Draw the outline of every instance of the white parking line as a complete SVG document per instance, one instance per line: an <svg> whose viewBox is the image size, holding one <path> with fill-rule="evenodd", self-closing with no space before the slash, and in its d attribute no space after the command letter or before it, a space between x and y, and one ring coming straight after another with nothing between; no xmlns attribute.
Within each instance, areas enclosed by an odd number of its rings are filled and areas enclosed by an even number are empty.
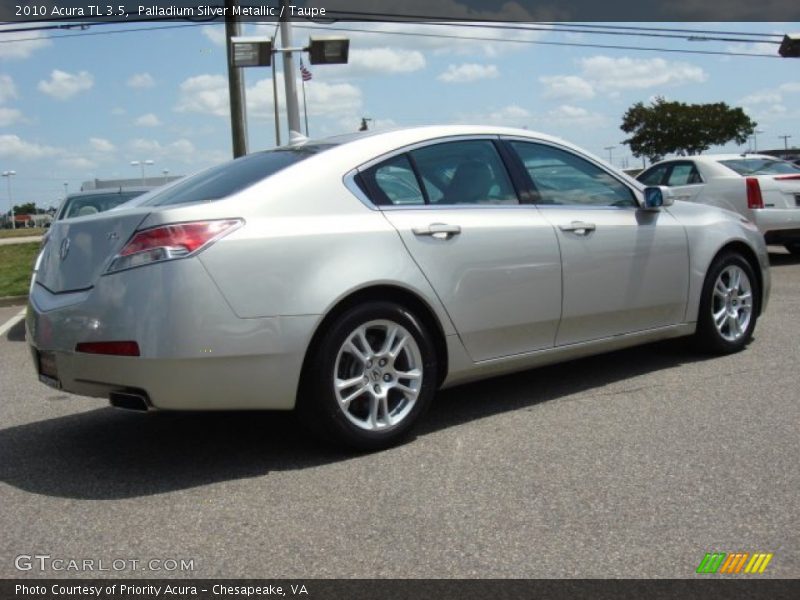
<svg viewBox="0 0 800 600"><path fill-rule="evenodd" d="M22 309L22 310L2 325L0 325L0 336L3 336L9 330L19 321L24 317L26 313L26 309Z"/></svg>

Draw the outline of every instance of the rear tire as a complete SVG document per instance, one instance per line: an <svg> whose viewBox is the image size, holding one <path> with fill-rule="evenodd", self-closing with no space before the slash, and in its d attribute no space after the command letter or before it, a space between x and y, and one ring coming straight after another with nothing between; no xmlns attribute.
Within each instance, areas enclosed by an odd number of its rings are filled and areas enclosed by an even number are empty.
<svg viewBox="0 0 800 600"><path fill-rule="evenodd" d="M744 257L735 252L726 252L717 257L708 270L702 293L695 337L700 347L705 351L716 354L727 354L737 352L744 348L752 337L758 315L760 292L758 281L750 264Z"/></svg>
<svg viewBox="0 0 800 600"><path fill-rule="evenodd" d="M435 392L438 368L435 349L431 336L419 319L407 309L395 303L382 301L352 307L337 318L324 332L310 352L302 378L297 409L300 419L313 432L338 444L362 450L377 450L395 445L407 436L429 405Z"/></svg>

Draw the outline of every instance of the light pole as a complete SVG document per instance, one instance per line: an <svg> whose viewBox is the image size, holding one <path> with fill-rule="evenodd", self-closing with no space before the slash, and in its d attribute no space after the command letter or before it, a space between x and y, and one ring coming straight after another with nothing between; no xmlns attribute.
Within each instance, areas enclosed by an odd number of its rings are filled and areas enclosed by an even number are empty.
<svg viewBox="0 0 800 600"><path fill-rule="evenodd" d="M154 161L149 159L147 160L141 160L131 161L131 166L141 166L141 182L144 187L145 183L145 165L149 166L154 165Z"/></svg>
<svg viewBox="0 0 800 600"><path fill-rule="evenodd" d="M788 150L788 139L792 137L791 135L781 135L777 137L784 140L785 151L786 150Z"/></svg>
<svg viewBox="0 0 800 600"><path fill-rule="evenodd" d="M761 134L765 131L761 130L754 129L753 134L753 152L756 153L758 152L757 145L757 134Z"/></svg>
<svg viewBox="0 0 800 600"><path fill-rule="evenodd" d="M11 177L17 174L14 170L7 170L2 173L2 176L7 178L7 187L9 203L11 213L12 229L16 229L15 215L13 202L11 190Z"/></svg>
<svg viewBox="0 0 800 600"><path fill-rule="evenodd" d="M68 194L68 182L64 182L63 184L64 188L64 193L65 199Z"/></svg>
<svg viewBox="0 0 800 600"><path fill-rule="evenodd" d="M613 167L613 159L612 152L615 147L615 146L611 145L613 146L607 146L603 148L607 151L608 151L609 157L609 162Z"/></svg>
<svg viewBox="0 0 800 600"><path fill-rule="evenodd" d="M166 184L167 182L167 177L169 173L169 170L167 169L163 169L162 171L163 179L163 183Z"/></svg>

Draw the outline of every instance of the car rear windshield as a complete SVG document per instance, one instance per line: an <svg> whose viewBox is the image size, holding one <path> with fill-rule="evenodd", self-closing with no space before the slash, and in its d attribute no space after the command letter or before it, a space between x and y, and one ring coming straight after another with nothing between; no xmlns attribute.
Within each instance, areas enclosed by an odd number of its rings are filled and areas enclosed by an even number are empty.
<svg viewBox="0 0 800 600"><path fill-rule="evenodd" d="M741 159L721 160L720 163L730 169L743 176L751 175L774 174L796 174L800 173L800 167L785 161L771 159L757 158L743 158Z"/></svg>
<svg viewBox="0 0 800 600"><path fill-rule="evenodd" d="M161 192L155 192L143 205L159 206L183 204L194 202L217 200L229 196L319 152L332 148L336 144L327 143L323 144L310 144L289 148L283 148L251 154L198 173L166 188Z"/></svg>

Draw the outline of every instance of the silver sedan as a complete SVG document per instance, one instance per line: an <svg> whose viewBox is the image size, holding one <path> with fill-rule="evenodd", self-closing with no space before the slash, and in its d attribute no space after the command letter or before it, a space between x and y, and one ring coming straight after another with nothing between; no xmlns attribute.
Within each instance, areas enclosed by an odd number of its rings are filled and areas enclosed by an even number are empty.
<svg viewBox="0 0 800 600"><path fill-rule="evenodd" d="M738 215L712 207L674 201L668 188L645 187L566 141L521 130L444 125L311 141L250 155L189 177L112 212L56 222L38 260L31 286L26 328L36 372L42 382L73 393L108 398L114 406L143 410L295 409L311 429L337 442L365 449L387 447L407 435L441 387L667 338L693 335L699 348L718 353L736 352L747 344L768 298L770 283L765 242L754 225Z"/></svg>

